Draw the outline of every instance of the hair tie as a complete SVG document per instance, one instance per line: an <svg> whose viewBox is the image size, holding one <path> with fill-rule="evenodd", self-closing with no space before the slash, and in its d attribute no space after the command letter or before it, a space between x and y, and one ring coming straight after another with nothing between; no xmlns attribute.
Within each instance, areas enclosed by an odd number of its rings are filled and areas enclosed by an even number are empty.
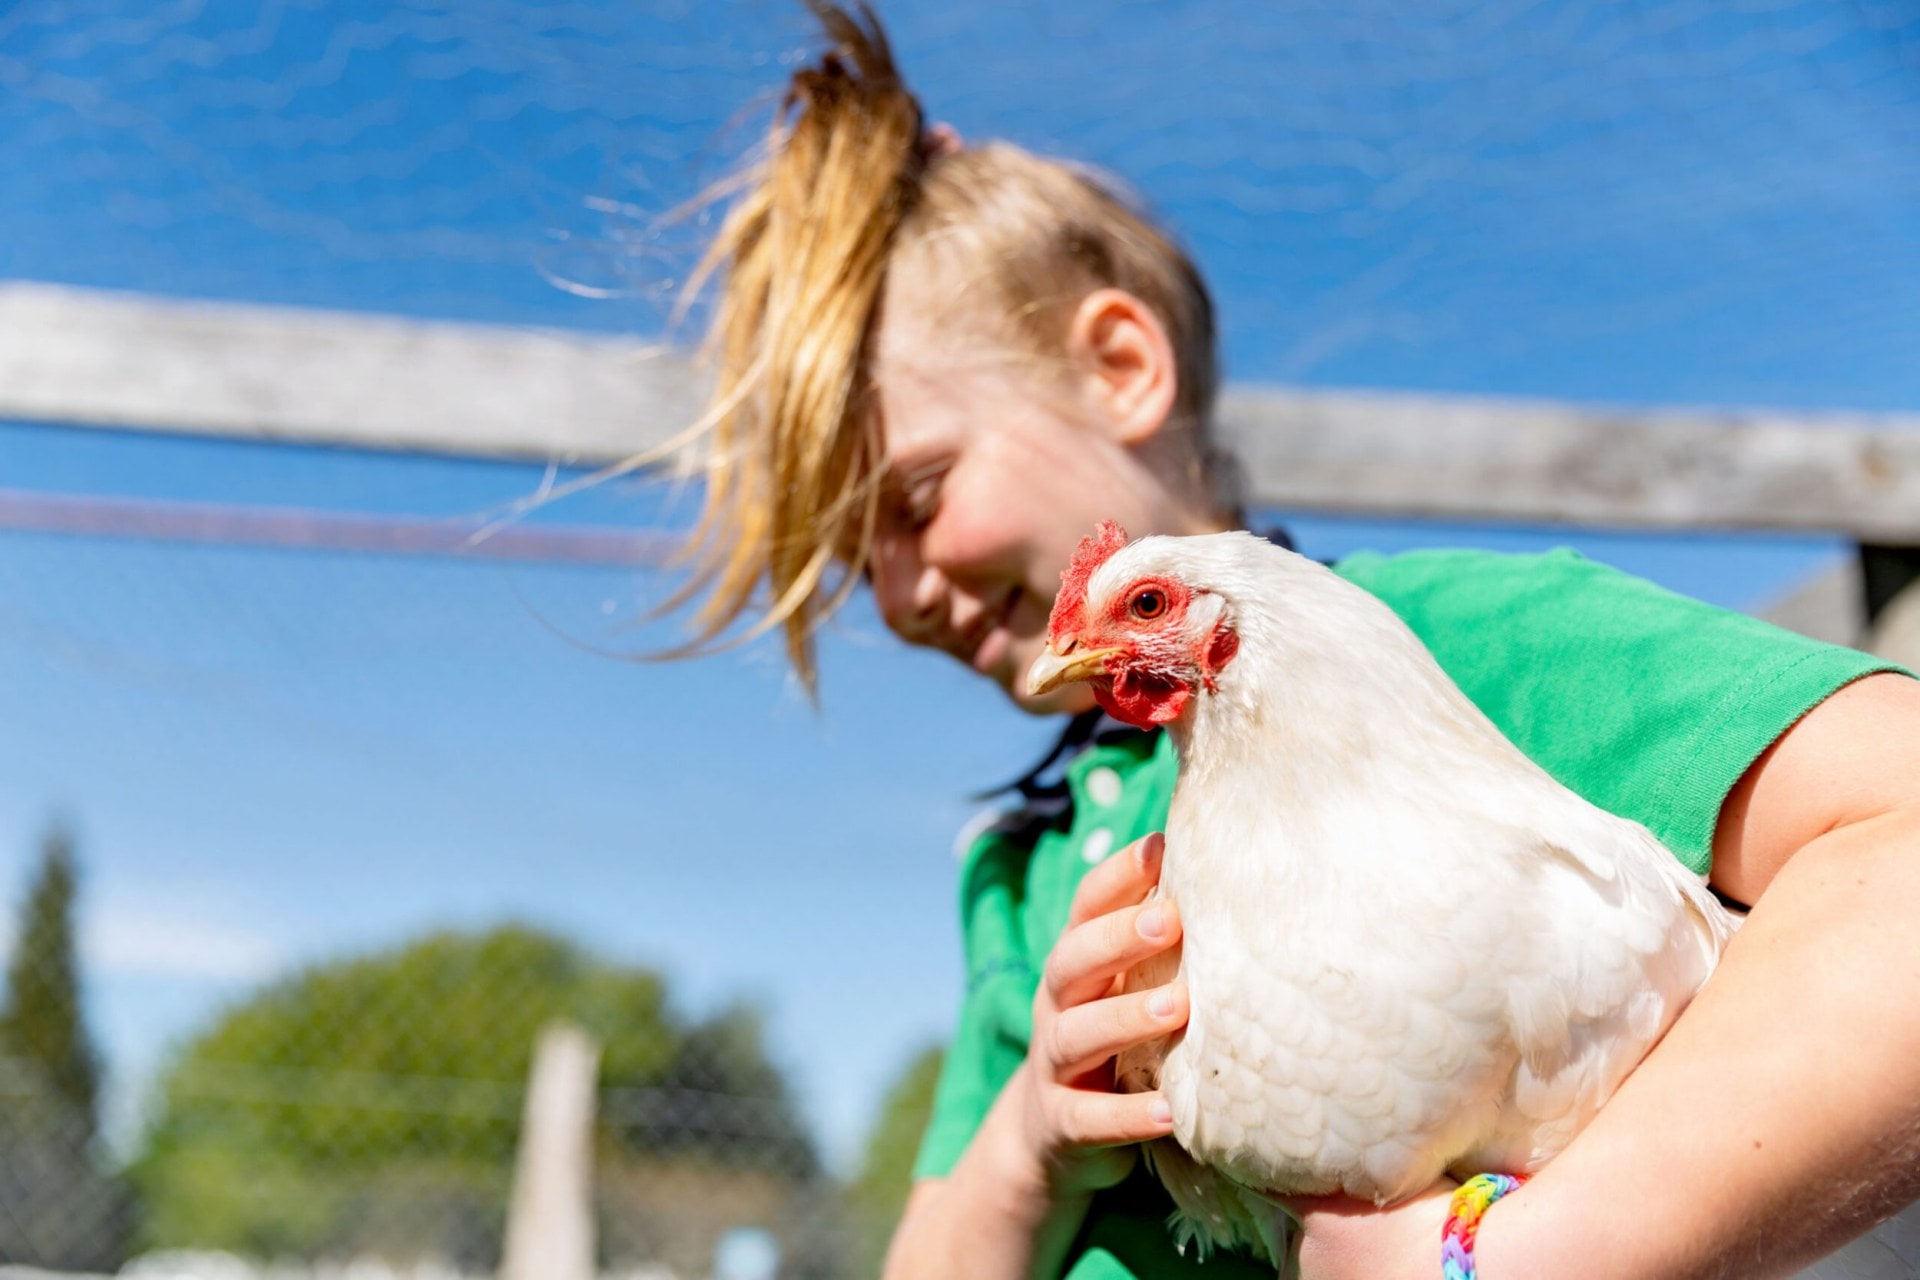
<svg viewBox="0 0 1920 1280"><path fill-rule="evenodd" d="M929 162L936 158L958 153L964 145L960 134L952 125L944 122L938 122L924 128L920 138L919 149L923 161Z"/></svg>
<svg viewBox="0 0 1920 1280"><path fill-rule="evenodd" d="M1526 1177L1497 1174L1480 1174L1463 1183L1451 1196L1448 1217L1442 1231L1441 1259L1443 1280L1476 1280L1475 1244L1481 1219L1492 1204L1521 1185Z"/></svg>

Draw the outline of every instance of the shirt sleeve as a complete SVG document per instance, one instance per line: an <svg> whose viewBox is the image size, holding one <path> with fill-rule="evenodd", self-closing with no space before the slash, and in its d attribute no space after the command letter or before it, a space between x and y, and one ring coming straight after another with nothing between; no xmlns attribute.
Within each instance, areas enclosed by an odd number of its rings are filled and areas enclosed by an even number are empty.
<svg viewBox="0 0 1920 1280"><path fill-rule="evenodd" d="M973 842L962 875L961 909L966 965L966 990L936 1089L931 1114L913 1170L915 1179L946 1176L956 1164L999 1093L1025 1056L1036 976L1025 948L1020 920L1028 850L1019 843L991 831Z"/></svg>
<svg viewBox="0 0 1920 1280"><path fill-rule="evenodd" d="M1805 713L1847 683L1872 673L1903 668L1859 651L1814 641L1761 621L1684 597L1566 550L1539 555L1512 556L1473 551L1427 551L1394 556L1359 554L1336 565L1337 572L1383 599L1420 637L1453 679L1516 745L1560 781L1599 806L1647 825L1692 871L1708 871L1715 829L1723 800L1757 757Z"/></svg>

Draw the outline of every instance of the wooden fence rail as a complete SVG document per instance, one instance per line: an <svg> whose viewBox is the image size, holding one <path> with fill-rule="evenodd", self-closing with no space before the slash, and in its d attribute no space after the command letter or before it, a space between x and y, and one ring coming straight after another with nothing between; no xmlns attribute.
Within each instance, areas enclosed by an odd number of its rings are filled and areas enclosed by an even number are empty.
<svg viewBox="0 0 1920 1280"><path fill-rule="evenodd" d="M0 418L321 444L597 464L656 447L693 420L701 383L681 353L616 339L396 318L166 299L18 282L0 285ZM1250 497L1259 505L1358 513L1658 528L1833 531L1867 542L1920 546L1920 415L1796 414L1765 410L1599 409L1544 402L1235 386L1224 396L1221 426L1245 462Z"/></svg>

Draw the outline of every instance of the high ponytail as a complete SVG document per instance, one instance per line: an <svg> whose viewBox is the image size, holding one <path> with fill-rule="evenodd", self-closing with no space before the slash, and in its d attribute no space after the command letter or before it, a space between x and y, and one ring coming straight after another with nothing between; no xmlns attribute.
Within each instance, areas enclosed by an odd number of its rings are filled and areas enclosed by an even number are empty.
<svg viewBox="0 0 1920 1280"><path fill-rule="evenodd" d="M1094 289L1115 286L1143 300L1165 325L1174 349L1178 388L1169 432L1188 432L1196 479L1218 481L1208 426L1217 383L1212 306L1198 271L1174 242L1105 181L1086 170L1000 143L962 150L949 130L926 131L919 105L902 82L882 29L864 2L851 12L819 0L808 0L830 43L829 52L796 74L772 125L766 158L732 187L738 198L688 285L689 300L711 281L721 283L705 351L718 373L713 401L688 436L705 436L705 503L689 546L691 576L665 608L697 600L695 635L679 653L707 650L726 640L744 614L760 615L739 639L781 627L791 665L811 694L816 685L813 632L852 592L867 566L881 514L882 444L868 396L867 343L890 265L947 279L1009 351L1038 357L1034 366L1059 368L1072 307Z"/></svg>
<svg viewBox="0 0 1920 1280"><path fill-rule="evenodd" d="M710 646L753 606L765 583L764 613L748 634L783 627L789 661L811 693L816 679L811 631L857 586L859 564L847 565L847 549L869 547L878 514L880 446L876 429L854 403L864 386L863 349L896 232L916 197L925 165L920 107L901 81L879 21L863 2L854 14L819 0L808 0L832 45L820 61L797 72L771 130L766 160L688 282L689 296L716 275L725 277L706 345L718 376L705 425L709 460L702 513L692 539L693 574L674 602L700 597L693 648Z"/></svg>

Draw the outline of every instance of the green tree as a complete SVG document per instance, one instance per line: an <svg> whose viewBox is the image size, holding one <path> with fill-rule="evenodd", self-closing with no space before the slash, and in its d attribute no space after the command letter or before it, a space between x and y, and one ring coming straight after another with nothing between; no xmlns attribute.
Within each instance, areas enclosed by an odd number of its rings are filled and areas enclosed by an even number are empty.
<svg viewBox="0 0 1920 1280"><path fill-rule="evenodd" d="M761 1146L718 1123L690 1123L684 1081L717 1072L743 1089L777 1142L795 1144L785 1177L802 1177L814 1164L813 1149L760 1043L757 1020L740 1010L691 1027L671 1011L665 981L649 971L608 964L562 939L520 926L479 933L442 932L393 950L314 966L241 1001L180 1052L160 1080L157 1114L134 1172L146 1201L149 1245L219 1247L260 1255L378 1253L398 1259L439 1255L472 1269L496 1264L526 1078L538 1032L560 1017L587 1028L601 1043L602 1141L604 1159L627 1164L672 1153L723 1171L756 1161Z"/></svg>
<svg viewBox="0 0 1920 1280"><path fill-rule="evenodd" d="M794 1177L811 1178L820 1172L816 1157L783 1079L764 1053L762 1017L752 1009L735 1006L689 1029L654 1095L661 1100L660 1112L645 1134L630 1128L626 1140L636 1148L656 1151L702 1150L721 1156L727 1163L749 1163Z"/></svg>
<svg viewBox="0 0 1920 1280"><path fill-rule="evenodd" d="M84 1022L73 922L78 873L72 838L57 824L43 837L38 868L25 897L7 971L7 989L0 1010L0 1261L87 1270L111 1269L122 1259L128 1213L123 1188L102 1169L95 1146L100 1068Z"/></svg>
<svg viewBox="0 0 1920 1280"><path fill-rule="evenodd" d="M13 1064L27 1071L61 1111L66 1124L87 1142L96 1128L99 1073L96 1056L83 1022L73 923L77 870L72 839L64 827L55 825L43 838L39 870L26 898L17 939L8 967L6 1003L0 1011L0 1044Z"/></svg>
<svg viewBox="0 0 1920 1280"><path fill-rule="evenodd" d="M944 1058L943 1050L936 1046L923 1050L911 1059L887 1092L870 1131L860 1169L847 1191L849 1210L859 1241L863 1274L878 1274L886 1244L899 1220L911 1187L913 1166L921 1138L931 1114L934 1093Z"/></svg>

